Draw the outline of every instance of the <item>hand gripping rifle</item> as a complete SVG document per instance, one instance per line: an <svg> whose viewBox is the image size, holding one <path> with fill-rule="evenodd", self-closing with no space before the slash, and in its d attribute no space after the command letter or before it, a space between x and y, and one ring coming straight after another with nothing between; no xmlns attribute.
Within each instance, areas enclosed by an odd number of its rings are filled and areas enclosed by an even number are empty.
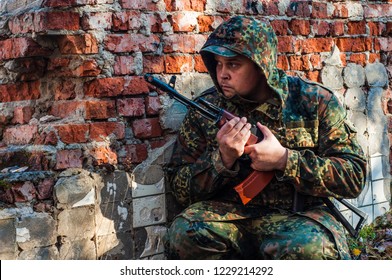
<svg viewBox="0 0 392 280"><path fill-rule="evenodd" d="M170 97L180 102L188 108L193 108L204 117L211 120L221 127L228 121L236 117L235 115L215 105L200 97L197 102L189 99L177 92L174 88L175 80L176 76L172 76L169 84L165 83L149 74L145 74L144 78L149 83L153 85L160 90L169 94ZM233 188L239 195L244 205L250 201L267 186L274 176L274 171L259 171L253 170L243 182ZM345 227L353 237L357 237L360 229L366 220L368 215L357 208L353 205L346 201L341 199L336 199L339 201L352 211L359 216L360 219L355 228L350 224L340 212L339 210L329 198L323 198L324 202L333 214ZM252 145L262 141L263 137L262 133L255 127L253 126L251 136L245 145Z"/></svg>

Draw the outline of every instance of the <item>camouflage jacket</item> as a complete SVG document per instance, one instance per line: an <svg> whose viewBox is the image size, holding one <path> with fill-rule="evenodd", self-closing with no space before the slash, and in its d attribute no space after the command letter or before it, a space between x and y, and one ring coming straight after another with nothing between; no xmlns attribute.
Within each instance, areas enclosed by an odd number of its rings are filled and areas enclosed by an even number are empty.
<svg viewBox="0 0 392 280"><path fill-rule="evenodd" d="M201 51L204 62L208 69L215 86L202 94L205 99L239 116L245 116L252 125L258 122L268 127L284 147L288 148L288 161L284 172L278 172L268 186L247 205L251 206L260 206L266 209L280 209L291 210L293 203L294 189L305 196L305 206L310 207L322 204L320 197L329 196L343 198L353 198L359 195L364 185L366 177L366 161L362 150L356 139L356 131L346 119L347 113L333 93L321 85L286 75L283 71L276 68L276 49L277 39L271 27L267 24L244 17L235 17L227 24L223 24L212 33ZM172 159L168 167L169 182L177 200L185 206L202 200L241 201L233 187L239 183L251 172L249 160L245 154L238 160L233 170L226 169L221 162L217 143L215 139L218 129L215 123L204 118L191 109L187 114L180 128ZM217 83L214 60L208 52L203 52L203 48L213 45L222 46L252 59L262 70L270 87L274 90L275 95L262 105L237 97L229 99L223 96Z"/></svg>

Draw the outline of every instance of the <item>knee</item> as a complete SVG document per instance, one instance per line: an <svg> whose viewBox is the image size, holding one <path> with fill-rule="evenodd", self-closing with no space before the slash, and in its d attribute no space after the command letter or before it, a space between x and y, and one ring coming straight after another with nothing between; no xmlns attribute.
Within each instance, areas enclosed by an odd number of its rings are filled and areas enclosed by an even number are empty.
<svg viewBox="0 0 392 280"><path fill-rule="evenodd" d="M166 256L170 259L187 259L189 254L191 254L189 247L192 247L192 239L187 235L190 230L190 222L183 218L177 217L172 223L165 237L165 244Z"/></svg>

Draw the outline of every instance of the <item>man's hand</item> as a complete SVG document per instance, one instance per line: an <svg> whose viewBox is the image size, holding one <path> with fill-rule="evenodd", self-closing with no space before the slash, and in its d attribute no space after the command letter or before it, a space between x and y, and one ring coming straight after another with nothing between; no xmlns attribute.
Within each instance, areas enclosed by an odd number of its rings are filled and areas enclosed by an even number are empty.
<svg viewBox="0 0 392 280"><path fill-rule="evenodd" d="M232 119L221 127L221 128L217 134L217 141L219 145L219 149L220 153L223 163L226 168L231 169L236 161L244 152L245 145L249 138L251 134L250 130L251 128L251 124L247 123L247 119L245 117L241 118L241 119L237 117Z"/></svg>
<svg viewBox="0 0 392 280"><path fill-rule="evenodd" d="M279 170L284 171L286 167L288 154L288 149L284 148L272 133L267 127L257 123L258 130L259 128L264 135L264 139L260 142L253 145L246 146L243 151L249 156L252 161L251 168L255 170L262 171L266 171Z"/></svg>

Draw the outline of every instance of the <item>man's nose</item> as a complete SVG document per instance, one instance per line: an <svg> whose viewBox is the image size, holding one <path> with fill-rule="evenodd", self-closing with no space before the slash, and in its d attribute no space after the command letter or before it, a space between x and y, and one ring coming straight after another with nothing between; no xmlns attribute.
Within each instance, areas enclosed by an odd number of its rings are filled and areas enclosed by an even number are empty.
<svg viewBox="0 0 392 280"><path fill-rule="evenodd" d="M220 78L224 80L230 79L229 78L229 74L225 66L222 66L220 73Z"/></svg>

